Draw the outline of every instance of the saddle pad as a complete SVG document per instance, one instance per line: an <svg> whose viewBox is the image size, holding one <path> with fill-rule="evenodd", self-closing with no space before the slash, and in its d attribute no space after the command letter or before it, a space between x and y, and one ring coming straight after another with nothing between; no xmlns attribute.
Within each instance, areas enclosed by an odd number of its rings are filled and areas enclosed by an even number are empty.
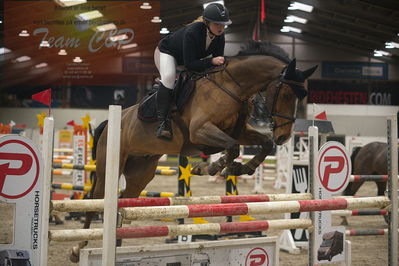
<svg viewBox="0 0 399 266"><path fill-rule="evenodd" d="M146 122L153 122L157 121L157 103L156 99L157 95L157 92L156 92L149 95L145 96L141 102L140 102L138 110L138 117L141 121Z"/></svg>

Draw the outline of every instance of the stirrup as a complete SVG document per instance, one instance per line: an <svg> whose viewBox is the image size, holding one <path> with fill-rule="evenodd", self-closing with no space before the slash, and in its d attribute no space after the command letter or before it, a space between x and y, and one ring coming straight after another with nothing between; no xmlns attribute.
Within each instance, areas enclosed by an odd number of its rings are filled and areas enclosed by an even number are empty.
<svg viewBox="0 0 399 266"><path fill-rule="evenodd" d="M173 135L171 127L168 123L167 121L161 121L157 129L156 133L156 137L161 139L163 140L170 141L173 139ZM167 129L168 128L170 129Z"/></svg>

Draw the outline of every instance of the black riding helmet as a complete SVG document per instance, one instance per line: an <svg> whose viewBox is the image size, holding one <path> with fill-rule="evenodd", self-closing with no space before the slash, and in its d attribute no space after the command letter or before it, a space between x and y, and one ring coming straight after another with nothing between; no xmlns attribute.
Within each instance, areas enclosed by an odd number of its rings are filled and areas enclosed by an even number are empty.
<svg viewBox="0 0 399 266"><path fill-rule="evenodd" d="M228 9L223 6L223 5L217 3L213 3L211 4L210 4L204 9L203 14L203 18L207 21L215 23L224 25L228 25L232 24L232 22L229 18L229 14Z"/></svg>

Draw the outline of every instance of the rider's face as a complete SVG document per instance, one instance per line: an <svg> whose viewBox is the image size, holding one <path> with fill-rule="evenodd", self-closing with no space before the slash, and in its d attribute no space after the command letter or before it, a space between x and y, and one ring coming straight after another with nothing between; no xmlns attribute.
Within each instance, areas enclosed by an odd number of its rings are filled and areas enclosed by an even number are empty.
<svg viewBox="0 0 399 266"><path fill-rule="evenodd" d="M225 25L215 23L211 22L209 22L209 28L211 33L217 36L221 35L222 34L223 34L225 27Z"/></svg>

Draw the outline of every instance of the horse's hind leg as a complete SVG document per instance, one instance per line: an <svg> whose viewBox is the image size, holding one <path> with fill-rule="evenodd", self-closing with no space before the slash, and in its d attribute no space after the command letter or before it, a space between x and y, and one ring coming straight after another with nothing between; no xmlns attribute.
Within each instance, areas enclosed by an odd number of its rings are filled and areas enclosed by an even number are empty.
<svg viewBox="0 0 399 266"><path fill-rule="evenodd" d="M139 197L141 192L154 177L159 158L162 156L160 155L151 155L153 156L137 157L129 157L127 161L123 172L125 176L126 180L126 188L122 196L122 197L127 198L134 198Z"/></svg>
<svg viewBox="0 0 399 266"><path fill-rule="evenodd" d="M377 193L378 196L383 196L385 193L387 185L387 182L385 181L381 181L383 182L376 182L377 187L378 191L378 195Z"/></svg>
<svg viewBox="0 0 399 266"><path fill-rule="evenodd" d="M105 186L106 157L106 151L105 153L106 146L105 141L101 138L97 145L96 172L96 177L93 182L90 197L92 199L100 199L104 198ZM78 245L73 247L70 251L70 260L73 262L78 262L79 260L80 249L84 247L88 244L88 241L81 241ZM88 229L94 216L97 212L86 212L86 217L83 229ZM119 169L122 169L126 159L125 157L121 155Z"/></svg>

